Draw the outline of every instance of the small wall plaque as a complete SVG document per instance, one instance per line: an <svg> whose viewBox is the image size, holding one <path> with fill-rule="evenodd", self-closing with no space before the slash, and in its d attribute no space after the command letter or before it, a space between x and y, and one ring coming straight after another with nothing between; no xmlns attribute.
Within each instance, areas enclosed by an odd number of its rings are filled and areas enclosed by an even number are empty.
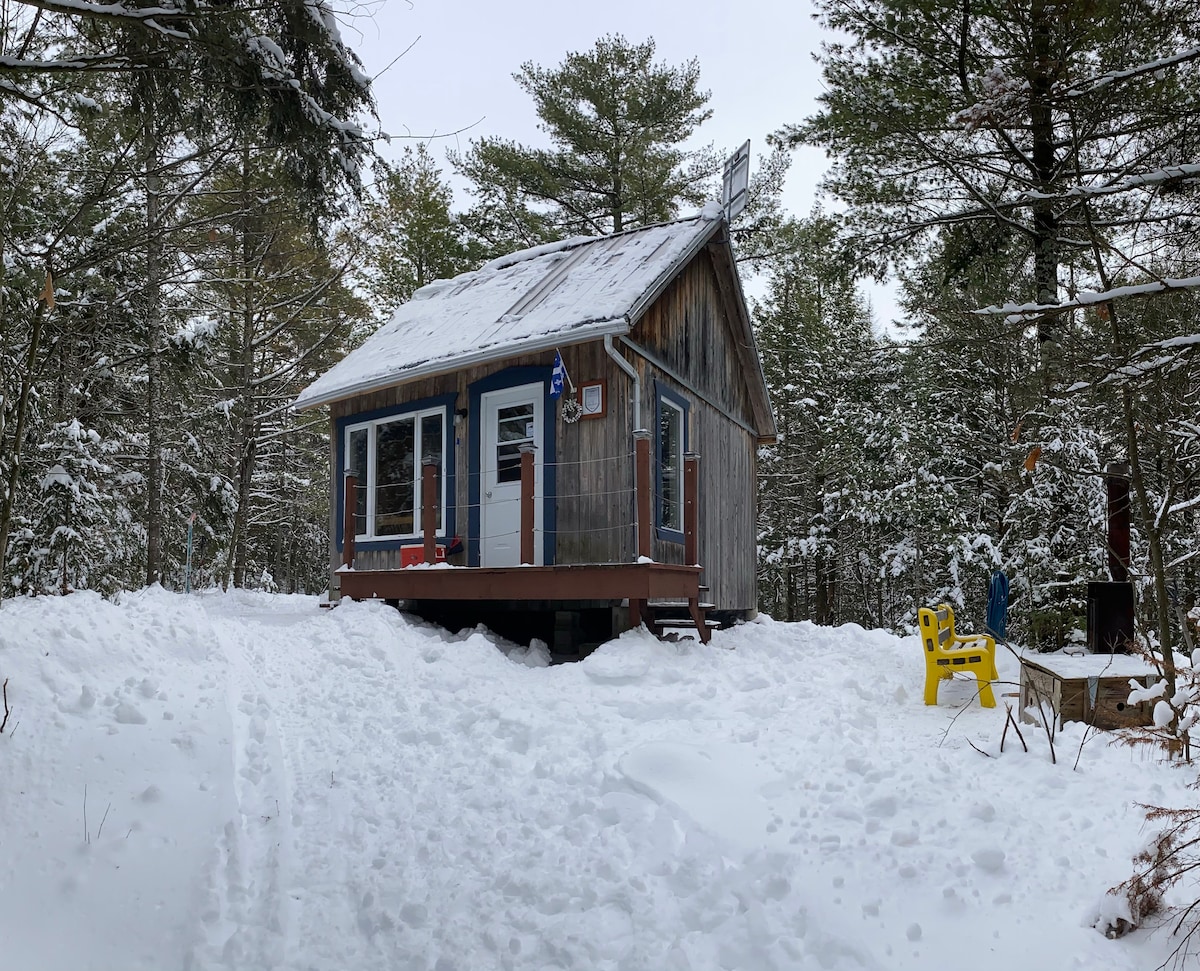
<svg viewBox="0 0 1200 971"><path fill-rule="evenodd" d="M582 419L603 418L607 413L606 390L606 383L603 379L598 381L582 382L578 390L578 398L582 411Z"/></svg>

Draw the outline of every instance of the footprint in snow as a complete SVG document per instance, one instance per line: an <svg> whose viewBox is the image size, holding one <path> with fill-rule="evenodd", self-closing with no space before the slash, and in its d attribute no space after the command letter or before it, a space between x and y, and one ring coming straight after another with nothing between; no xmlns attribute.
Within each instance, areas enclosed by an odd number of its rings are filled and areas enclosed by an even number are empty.
<svg viewBox="0 0 1200 971"><path fill-rule="evenodd" d="M147 720L146 716L134 706L126 702L122 702L117 705L114 715L116 722L123 724L146 724Z"/></svg>
<svg viewBox="0 0 1200 971"><path fill-rule="evenodd" d="M1003 868L1005 857L1005 852L998 849L982 849L972 853L971 858L979 868L989 872L998 872Z"/></svg>

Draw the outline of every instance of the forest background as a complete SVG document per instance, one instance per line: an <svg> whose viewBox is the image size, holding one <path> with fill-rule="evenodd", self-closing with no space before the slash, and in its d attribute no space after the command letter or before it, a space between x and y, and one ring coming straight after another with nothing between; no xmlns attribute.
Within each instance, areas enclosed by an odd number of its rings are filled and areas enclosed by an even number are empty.
<svg viewBox="0 0 1200 971"><path fill-rule="evenodd" d="M1049 648L1079 634L1086 581L1107 578L1103 471L1111 461L1130 466L1134 516L1133 565L1144 632L1181 644L1183 613L1200 599L1200 351L1200 70L1200 12L1194 2L957 3L821 0L823 90L816 113L771 133L756 162L749 205L732 226L782 438L760 455L760 605L778 618L908 629L920 605L945 599L981 619L990 574L1003 568L1013 581L1011 636ZM186 0L110 5L79 0L0 1L0 597L91 588L109 595L155 582L182 589L189 524L195 535L193 583L319 593L328 584L328 420L291 412L293 396L423 285L514 249L574 234L615 232L685 214L718 195L721 163L733 146L696 147L711 113L698 62L665 63L651 39L609 35L551 65L513 64L514 78L541 118L541 142L472 136L440 161L440 143L418 140L385 162L368 79L342 34L347 22L324 0L210 4ZM819 207L804 215L785 211L781 194L793 150L819 146L830 160ZM901 328L880 328L861 292L864 280L887 277L899 293ZM450 177L470 187L465 205L456 204Z"/></svg>

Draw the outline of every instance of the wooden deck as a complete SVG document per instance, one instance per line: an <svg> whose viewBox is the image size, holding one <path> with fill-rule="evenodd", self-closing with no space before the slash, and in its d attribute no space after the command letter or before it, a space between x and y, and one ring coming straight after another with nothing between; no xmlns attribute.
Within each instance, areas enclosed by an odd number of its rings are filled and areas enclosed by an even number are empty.
<svg viewBox="0 0 1200 971"><path fill-rule="evenodd" d="M542 566L429 568L419 567L397 570L366 571L344 570L339 572L341 595L355 599L544 601L549 600L621 600L640 601L669 598L690 599L699 597L700 567L659 563L631 563Z"/></svg>
<svg viewBox="0 0 1200 971"><path fill-rule="evenodd" d="M397 570L339 571L341 596L357 600L489 602L573 603L603 601L627 601L631 626L646 623L653 632L663 637L663 624L656 619L656 608L650 601L675 601L683 604L702 642L708 643L711 625L699 600L702 567L648 562L624 564L595 564L490 568L484 567L415 567Z"/></svg>

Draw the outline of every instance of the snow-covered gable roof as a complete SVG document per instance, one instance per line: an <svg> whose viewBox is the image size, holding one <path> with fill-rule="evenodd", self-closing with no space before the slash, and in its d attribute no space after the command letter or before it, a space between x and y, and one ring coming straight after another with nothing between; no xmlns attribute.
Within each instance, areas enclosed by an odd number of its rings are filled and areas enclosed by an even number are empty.
<svg viewBox="0 0 1200 971"><path fill-rule="evenodd" d="M708 207L693 217L604 237L581 237L520 251L491 262L480 269L424 286L366 341L304 390L295 401L297 409L306 409L419 378L529 352L626 333L681 268L712 238L723 223L719 207Z"/></svg>

